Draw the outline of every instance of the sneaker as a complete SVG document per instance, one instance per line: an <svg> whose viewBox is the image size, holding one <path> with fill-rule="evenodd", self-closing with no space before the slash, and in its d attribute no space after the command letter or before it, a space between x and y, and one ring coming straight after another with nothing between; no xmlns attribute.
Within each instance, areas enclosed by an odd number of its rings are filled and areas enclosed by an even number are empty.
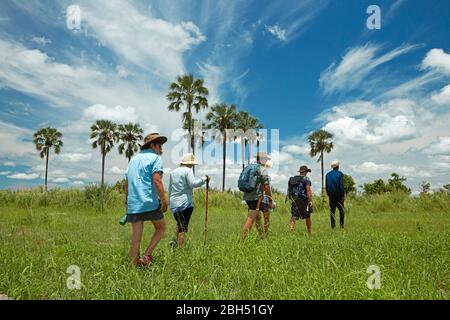
<svg viewBox="0 0 450 320"><path fill-rule="evenodd" d="M152 265L153 261L153 259L151 255L145 255L139 259L137 263L137 265L144 266L148 266Z"/></svg>
<svg viewBox="0 0 450 320"><path fill-rule="evenodd" d="M174 238L169 242L169 245L173 248L177 248L178 246L177 240Z"/></svg>

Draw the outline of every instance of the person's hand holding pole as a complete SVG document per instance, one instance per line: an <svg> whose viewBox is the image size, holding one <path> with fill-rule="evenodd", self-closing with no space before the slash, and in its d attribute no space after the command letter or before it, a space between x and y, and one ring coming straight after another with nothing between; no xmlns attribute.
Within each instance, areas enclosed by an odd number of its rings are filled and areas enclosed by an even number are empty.
<svg viewBox="0 0 450 320"><path fill-rule="evenodd" d="M162 213L166 212L168 208L168 204L167 200L165 196L163 183L162 179L161 174L160 172L155 172L153 175L153 182L155 186L157 192L161 203L161 207L160 210Z"/></svg>

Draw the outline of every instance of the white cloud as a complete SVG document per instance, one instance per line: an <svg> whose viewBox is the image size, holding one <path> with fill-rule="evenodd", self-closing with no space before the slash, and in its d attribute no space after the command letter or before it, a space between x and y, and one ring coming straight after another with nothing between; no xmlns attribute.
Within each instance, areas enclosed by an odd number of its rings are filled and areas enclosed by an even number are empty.
<svg viewBox="0 0 450 320"><path fill-rule="evenodd" d="M66 162L80 162L87 161L91 160L92 156L92 154L72 153L62 153L60 156L61 161Z"/></svg>
<svg viewBox="0 0 450 320"><path fill-rule="evenodd" d="M70 177L73 179L83 180L88 178L88 176L85 172L81 172L77 174Z"/></svg>
<svg viewBox="0 0 450 320"><path fill-rule="evenodd" d="M131 3L127 2L107 0L94 3L86 2L81 6L83 14L83 21L89 34L97 39L104 45L115 51L121 58L153 73L159 77L169 80L184 72L184 67L182 57L183 53L207 39L197 26L190 21L182 22L178 24L159 19L146 15ZM126 19L124 19L124 12L126 12Z"/></svg>
<svg viewBox="0 0 450 320"><path fill-rule="evenodd" d="M396 172L403 175L409 176L413 175L416 171L416 167L406 166L398 166L391 164L377 164L373 162L368 161L363 163L359 165L353 165L349 166L357 173L368 174L376 174L391 173Z"/></svg>
<svg viewBox="0 0 450 320"><path fill-rule="evenodd" d="M125 172L125 170L121 169L116 166L112 167L109 171L110 173L118 175L123 175Z"/></svg>
<svg viewBox="0 0 450 320"><path fill-rule="evenodd" d="M52 42L48 39L43 36L41 37L34 37L30 40L33 42L37 44L37 45L44 46Z"/></svg>
<svg viewBox="0 0 450 320"><path fill-rule="evenodd" d="M17 156L21 156L27 153L34 152L35 148L34 143L28 142L31 138L33 134L31 130L23 128L7 123L0 121L0 154L6 156L6 155Z"/></svg>
<svg viewBox="0 0 450 320"><path fill-rule="evenodd" d="M108 120L119 123L136 122L138 118L134 108L130 107L123 107L119 105L114 107L109 107L100 104L96 104L91 106L84 110L83 115L86 119L95 120L103 119Z"/></svg>
<svg viewBox="0 0 450 320"><path fill-rule="evenodd" d="M319 81L321 87L325 94L330 94L340 92L350 91L354 89L364 87L363 80L372 73L375 68L394 59L399 56L404 54L418 47L414 45L404 45L394 49L382 55L377 55L382 47L370 44L365 45L357 47L349 48L342 58L340 64L333 63L325 70L321 74Z"/></svg>
<svg viewBox="0 0 450 320"><path fill-rule="evenodd" d="M52 180L55 183L64 183L69 182L69 179L68 179L64 177L58 177L60 178L56 178Z"/></svg>
<svg viewBox="0 0 450 320"><path fill-rule="evenodd" d="M33 180L38 178L39 176L39 174L35 173L25 174L27 173L18 173L16 174L12 174L14 175L7 176L7 178L19 180Z"/></svg>
<svg viewBox="0 0 450 320"><path fill-rule="evenodd" d="M7 162L3 162L3 166L11 167L15 167L16 165L14 162L10 161L5 161Z"/></svg>
<svg viewBox="0 0 450 320"><path fill-rule="evenodd" d="M82 186L86 184L82 181L76 180L77 181L73 181L71 184L75 186Z"/></svg>
<svg viewBox="0 0 450 320"><path fill-rule="evenodd" d="M441 89L439 92L440 93L434 93L431 98L434 101L438 104L442 105L446 104L450 104L450 84Z"/></svg>
<svg viewBox="0 0 450 320"><path fill-rule="evenodd" d="M300 145L302 146L296 145L287 145L282 148L282 151L289 153L298 154L304 154L309 155L310 149L311 148L307 145Z"/></svg>
<svg viewBox="0 0 450 320"><path fill-rule="evenodd" d="M11 171L0 171L0 175L7 175L11 174Z"/></svg>
<svg viewBox="0 0 450 320"><path fill-rule="evenodd" d="M445 52L441 49L434 48L429 51L426 55L422 62L421 68L426 69L431 69L450 76L450 53Z"/></svg>
<svg viewBox="0 0 450 320"><path fill-rule="evenodd" d="M434 155L450 155L450 136L445 136L443 137L439 137L437 141L431 144L423 150L424 153Z"/></svg>
<svg viewBox="0 0 450 320"><path fill-rule="evenodd" d="M265 29L270 33L276 38L281 41L286 41L286 30L281 28L277 25L273 25L271 26L265 25Z"/></svg>
<svg viewBox="0 0 450 320"><path fill-rule="evenodd" d="M417 135L415 120L415 114L417 107L414 101L408 100L394 100L378 105L366 102L356 103L335 107L325 114L323 114L318 118L325 118L329 121L322 128L334 134L341 143L348 145L354 143L369 144L380 144L393 142L412 138Z"/></svg>

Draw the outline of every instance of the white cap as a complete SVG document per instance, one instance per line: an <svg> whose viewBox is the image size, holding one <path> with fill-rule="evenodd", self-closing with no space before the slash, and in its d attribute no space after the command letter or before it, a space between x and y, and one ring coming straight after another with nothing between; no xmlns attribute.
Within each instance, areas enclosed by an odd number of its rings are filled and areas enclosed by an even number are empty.
<svg viewBox="0 0 450 320"><path fill-rule="evenodd" d="M339 167L339 161L335 160L333 162L332 160L331 167L332 169L333 167L333 169L337 167Z"/></svg>

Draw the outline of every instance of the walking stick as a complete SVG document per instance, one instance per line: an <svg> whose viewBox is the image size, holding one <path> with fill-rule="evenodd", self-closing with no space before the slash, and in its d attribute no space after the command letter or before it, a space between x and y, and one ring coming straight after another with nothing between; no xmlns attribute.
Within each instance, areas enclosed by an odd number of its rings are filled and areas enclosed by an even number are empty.
<svg viewBox="0 0 450 320"><path fill-rule="evenodd" d="M208 203L209 185L209 178L206 182L206 192L205 209L205 221L204 238L204 244L206 244L207 234L207 227L208 209Z"/></svg>

